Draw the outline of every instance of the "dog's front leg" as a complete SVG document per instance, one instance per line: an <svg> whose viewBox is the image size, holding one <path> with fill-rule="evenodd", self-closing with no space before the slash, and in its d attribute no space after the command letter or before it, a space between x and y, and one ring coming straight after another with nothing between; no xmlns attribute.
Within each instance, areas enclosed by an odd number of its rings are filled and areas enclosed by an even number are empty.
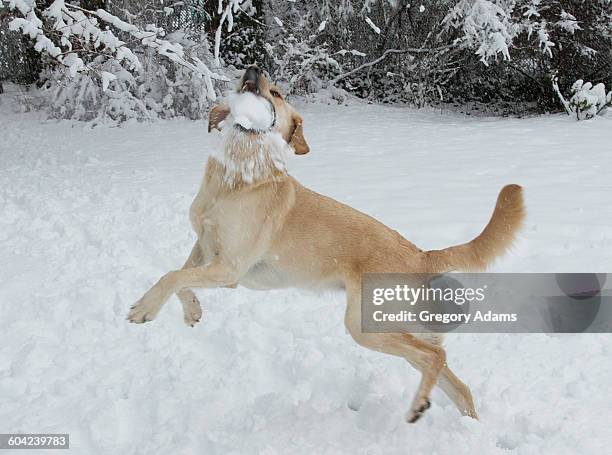
<svg viewBox="0 0 612 455"><path fill-rule="evenodd" d="M184 315L184 320L187 325L192 327L201 320L202 312L201 305L198 299L192 290L186 288L178 291L177 295L182 304ZM199 241L196 241L188 258L182 268L183 269L196 267L202 265L203 261L203 257Z"/></svg>
<svg viewBox="0 0 612 455"><path fill-rule="evenodd" d="M223 287L238 282L239 277L235 268L222 262L216 262L205 266L188 268L170 272L165 275L148 291L144 295L131 309L127 318L130 322L141 323L152 321L157 315L163 305L172 294L186 288L212 288Z"/></svg>

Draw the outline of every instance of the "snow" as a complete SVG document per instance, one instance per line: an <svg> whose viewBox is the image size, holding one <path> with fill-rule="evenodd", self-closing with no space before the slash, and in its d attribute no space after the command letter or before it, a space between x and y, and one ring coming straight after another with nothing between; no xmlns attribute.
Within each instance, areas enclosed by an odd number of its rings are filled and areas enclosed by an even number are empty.
<svg viewBox="0 0 612 455"><path fill-rule="evenodd" d="M377 26L374 23L370 18L366 16L365 19L366 22L372 29L376 34L380 34L381 33L381 29Z"/></svg>
<svg viewBox="0 0 612 455"><path fill-rule="evenodd" d="M245 92L240 94L234 94L229 97L231 114L234 124L238 124L247 129L265 130L271 127L274 119L271 103L267 99L249 92Z"/></svg>
<svg viewBox="0 0 612 455"><path fill-rule="evenodd" d="M217 98L212 79L229 82L226 76L212 72L204 62L194 55L186 55L183 45L177 41L173 43L161 38L165 35L164 30L151 24L147 25L144 30L119 18L103 9L87 11L70 4L65 4L64 0L56 0L42 11L42 15L48 18L55 32L60 32L62 36L60 41L63 48L58 47L48 35L49 30L43 30L43 24L33 8L37 3L26 0L12 0L7 2L10 9L18 9L26 18L14 18L9 24L9 30L18 31L35 40L34 49L38 52L49 55L67 67L70 77L74 78L79 72L98 71L94 61L85 62L74 50L87 47L89 43L94 43L94 47L104 49L107 54L114 55L116 62L122 63L124 59L127 68L141 72L142 65L135 52L115 35L108 24L120 31L130 35L145 46L166 57L180 68L186 68L198 78L204 79L207 99L213 101ZM221 28L227 17L229 32L233 22L231 11L232 6L238 6L239 0L230 0L226 11L220 21L216 41L220 39ZM102 75L103 91L107 90L109 80ZM215 42L215 55L218 59L218 42ZM125 72L122 67L115 76Z"/></svg>
<svg viewBox="0 0 612 455"><path fill-rule="evenodd" d="M8 5L10 9L16 8L24 15L26 15L29 11L33 9L35 5L35 0L9 0Z"/></svg>
<svg viewBox="0 0 612 455"><path fill-rule="evenodd" d="M235 128L225 128L223 142L219 151L215 154L215 158L224 164L225 171L224 180L228 185L233 186L241 181L249 183L266 178L272 177L272 173L276 170L285 171L286 169L288 156L293 152L293 148L289 146L278 131L272 131L260 134L255 137L251 134ZM244 156L244 151L248 151L248 156Z"/></svg>
<svg viewBox="0 0 612 455"><path fill-rule="evenodd" d="M578 24L578 22L573 15L562 10L560 14L559 13L560 20L556 22L555 26L556 25L573 35L577 31L582 29Z"/></svg>
<svg viewBox="0 0 612 455"><path fill-rule="evenodd" d="M259 134L255 136L238 128L223 128L223 139L221 145L214 145L215 157L224 164L225 172L224 180L230 185L240 181L250 182L267 177L271 170L286 170L287 159L293 150L278 131L270 130L274 121L274 113L272 103L267 99L249 92L229 94L230 122L234 125L239 125L248 130L254 130L265 131L265 134ZM248 157L242 152L248 150Z"/></svg>
<svg viewBox="0 0 612 455"><path fill-rule="evenodd" d="M110 83L111 82L117 79L117 76L111 73L104 71L101 72L102 83L102 87L103 91L107 90Z"/></svg>
<svg viewBox="0 0 612 455"><path fill-rule="evenodd" d="M111 24L118 29L127 33L134 34L136 37L144 39L145 34L137 27L122 20L116 16L102 9L95 10L95 15L104 21Z"/></svg>
<svg viewBox="0 0 612 455"><path fill-rule="evenodd" d="M194 329L184 325L179 301L173 296L155 322L138 327L124 321L129 307L164 273L181 266L195 239L189 225L188 208L198 189L206 160L219 142L219 135L207 135L205 122L175 121L92 129L74 123L42 121L34 114L13 114L0 96L0 157L0 257L0 417L2 432L68 432L73 453L84 454L381 454L431 453L446 454L606 454L612 441L612 346L610 335L454 335L447 339L448 362L473 391L481 421L462 418L441 392L434 392L432 407L415 426L402 420L419 382L419 374L400 359L365 350L354 343L343 328L344 300L342 294L309 294L294 290L255 292L242 289L198 290L205 317ZM610 271L612 253L611 154L612 129L609 116L578 123L564 115L524 119L476 118L435 112L357 104L348 107L315 105L300 108L311 154L291 157L289 169L303 184L375 216L424 249L440 248L470 239L481 230L490 215L499 189L508 182L525 186L528 219L517 246L493 267L493 271Z"/></svg>
<svg viewBox="0 0 612 455"><path fill-rule="evenodd" d="M603 83L599 83L594 86L589 82L584 83L580 78L573 84L571 89L574 94L570 100L569 105L572 110L577 113L579 119L588 119L593 117L605 107L612 99L612 92L607 93Z"/></svg>

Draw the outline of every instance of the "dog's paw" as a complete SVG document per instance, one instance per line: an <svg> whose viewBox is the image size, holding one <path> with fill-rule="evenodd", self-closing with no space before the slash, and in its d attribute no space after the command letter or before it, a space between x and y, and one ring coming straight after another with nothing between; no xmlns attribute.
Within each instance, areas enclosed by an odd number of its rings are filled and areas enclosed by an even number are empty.
<svg viewBox="0 0 612 455"><path fill-rule="evenodd" d="M406 419L408 423L414 423L420 419L426 410L431 407L431 403L429 399L425 398L426 399L420 399L412 408L407 415Z"/></svg>
<svg viewBox="0 0 612 455"><path fill-rule="evenodd" d="M131 308L126 319L131 322L140 324L151 321L156 317L159 312L161 305L147 293L135 304Z"/></svg>
<svg viewBox="0 0 612 455"><path fill-rule="evenodd" d="M465 409L461 411L462 415L471 417L472 418L476 420L479 420L479 417L475 409L473 407L470 409Z"/></svg>
<svg viewBox="0 0 612 455"><path fill-rule="evenodd" d="M189 301L183 304L184 316L184 321L188 326L192 327L199 322L202 316L202 311L200 303L198 299L193 295Z"/></svg>

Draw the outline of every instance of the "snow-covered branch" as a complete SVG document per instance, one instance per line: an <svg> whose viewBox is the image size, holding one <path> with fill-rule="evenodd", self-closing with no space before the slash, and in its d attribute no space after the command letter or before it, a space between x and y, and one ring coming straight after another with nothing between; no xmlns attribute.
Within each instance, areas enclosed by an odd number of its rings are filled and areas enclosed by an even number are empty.
<svg viewBox="0 0 612 455"><path fill-rule="evenodd" d="M9 9L17 9L22 16L12 20L9 26L11 30L19 31L35 41L35 50L47 55L68 68L70 75L74 76L79 72L97 71L95 67L82 59L83 54L95 53L117 61L129 70L138 72L142 70L142 64L137 56L127 44L118 35L122 34L135 38L138 43L177 64L186 68L205 81L209 99L214 100L216 96L212 80L228 81L228 77L212 72L200 58L187 56L182 45L163 38L165 34L164 29L148 24L145 30L125 21L103 9L91 11L72 3L67 3L63 0L56 0L42 11L42 19L36 15L37 2L30 0L0 0L8 4ZM104 86L109 86L107 81Z"/></svg>
<svg viewBox="0 0 612 455"><path fill-rule="evenodd" d="M224 24L227 23L227 31L232 32L234 25L234 14L243 11L242 5L247 2L244 0L228 0L224 8L223 4L224 0L219 0L218 7L218 11L221 15L219 23L215 32L214 51L214 57L216 66L220 66L220 51L222 32Z"/></svg>
<svg viewBox="0 0 612 455"><path fill-rule="evenodd" d="M489 60L501 54L505 60L510 60L509 48L515 35L515 30L512 23L509 11L496 4L496 2L487 0L460 0L456 6L450 11L443 21L444 25L462 30L463 35L457 40L457 44L470 48L476 48L475 52L484 64L488 64Z"/></svg>
<svg viewBox="0 0 612 455"><path fill-rule="evenodd" d="M345 73L339 75L332 79L329 84L333 85L343 79L361 71L369 67L371 67L383 61L388 56L394 54L405 54L409 53L420 54L432 53L446 50L453 47L451 44L434 48L416 48L394 49L388 49L379 57L369 62L363 64Z"/></svg>

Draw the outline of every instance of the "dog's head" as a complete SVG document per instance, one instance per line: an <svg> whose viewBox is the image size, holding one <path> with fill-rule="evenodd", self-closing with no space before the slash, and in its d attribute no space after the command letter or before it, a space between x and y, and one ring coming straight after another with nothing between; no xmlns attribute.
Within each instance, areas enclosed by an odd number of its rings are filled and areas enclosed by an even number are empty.
<svg viewBox="0 0 612 455"><path fill-rule="evenodd" d="M270 83L259 67L254 65L247 68L237 88L237 93L249 92L268 101L273 109L274 113L274 121L272 128L280 133L287 143L289 143L294 149L296 154L302 155L309 152L309 147L304 137L303 128L303 119L297 112L294 107L287 102L278 87ZM229 105L216 105L211 110L209 114L209 122L208 129L209 133L213 129L221 130L220 123L228 117L231 112Z"/></svg>

